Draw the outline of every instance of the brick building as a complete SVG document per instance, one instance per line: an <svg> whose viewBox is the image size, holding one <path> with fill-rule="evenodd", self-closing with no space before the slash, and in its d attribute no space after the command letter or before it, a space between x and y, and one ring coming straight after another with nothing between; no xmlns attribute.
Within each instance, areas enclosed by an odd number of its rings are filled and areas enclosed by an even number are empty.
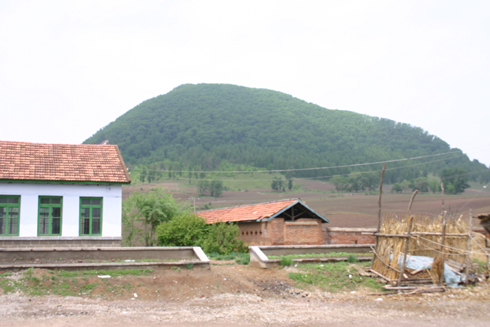
<svg viewBox="0 0 490 327"><path fill-rule="evenodd" d="M325 243L324 234L322 231L322 223L328 223L328 220L316 212L299 199L290 199L264 203L198 212L197 214L205 219L210 224L220 222L237 223L239 227L240 233L239 239L250 245L317 245Z"/></svg>

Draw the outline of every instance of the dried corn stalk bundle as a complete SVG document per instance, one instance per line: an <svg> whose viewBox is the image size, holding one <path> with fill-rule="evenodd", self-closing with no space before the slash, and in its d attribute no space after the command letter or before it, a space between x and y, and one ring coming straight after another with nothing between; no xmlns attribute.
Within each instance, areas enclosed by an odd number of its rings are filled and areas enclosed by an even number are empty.
<svg viewBox="0 0 490 327"><path fill-rule="evenodd" d="M409 217L400 218L396 216L391 216L387 215L383 219L377 239L373 264L373 269L387 278L393 280L398 278L400 267L398 266L400 255L402 257L409 227ZM442 230L443 216L435 217L435 218L423 216L414 216L411 231L411 235L408 239L408 254L413 255L427 256L434 258L440 254L442 237ZM460 263L464 263L467 251L468 227L468 222L459 217L458 219L448 218L446 222L446 226L445 249L446 257Z"/></svg>
<svg viewBox="0 0 490 327"><path fill-rule="evenodd" d="M441 249L443 217L439 216L435 218L416 216L412 230L412 236L409 243L409 252L413 255L426 256L434 258L439 254ZM447 216L446 227L446 233L444 245L445 247L446 258L453 260L460 263L464 263L466 259L469 227L468 222L461 216L457 219ZM439 234L440 235L423 234L425 233ZM458 235L450 235L452 234L460 234Z"/></svg>

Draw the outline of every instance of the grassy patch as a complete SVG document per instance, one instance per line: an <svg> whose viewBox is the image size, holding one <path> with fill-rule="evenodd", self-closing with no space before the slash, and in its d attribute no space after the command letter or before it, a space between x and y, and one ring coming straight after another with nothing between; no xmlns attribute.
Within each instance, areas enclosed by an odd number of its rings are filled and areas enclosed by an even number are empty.
<svg viewBox="0 0 490 327"><path fill-rule="evenodd" d="M348 257L346 258L352 257L356 258L360 256L373 256L373 254L371 253L357 253L337 252L332 252L328 253L316 253L298 254L294 254L283 256L276 256L272 255L267 257L270 259L282 259L283 257L287 257L292 259L299 258L315 258L320 257L318 258L329 257Z"/></svg>
<svg viewBox="0 0 490 327"><path fill-rule="evenodd" d="M18 282L16 281L5 279L1 279L0 282L0 287L4 292L5 293L13 292L17 290L19 287L20 286Z"/></svg>
<svg viewBox="0 0 490 327"><path fill-rule="evenodd" d="M484 273L487 269L487 263L484 261L483 261L476 259L472 259L473 267L475 273Z"/></svg>
<svg viewBox="0 0 490 327"><path fill-rule="evenodd" d="M280 262L281 266L285 267L287 266L291 266L293 262L293 259L291 257L287 256L282 256Z"/></svg>
<svg viewBox="0 0 490 327"><path fill-rule="evenodd" d="M0 288L5 293L20 292L26 295L46 295L51 294L65 296L91 295L94 290L103 283L102 280L97 279L97 275L110 275L111 277L124 276L136 276L149 275L153 270L147 269L109 270L65 271L42 271L34 270L30 268L22 273L22 277L16 280L8 278L13 274L4 274L0 275ZM112 278L109 280L104 280L107 288L117 294L120 294L131 289L131 284L121 285L117 279Z"/></svg>
<svg viewBox="0 0 490 327"><path fill-rule="evenodd" d="M289 273L289 277L296 282L298 287L304 287L310 285L320 287L331 292L354 290L358 287L365 287L377 290L381 290L381 286L375 279L361 276L359 274L352 264L345 262L338 262L334 263L314 264L298 265L298 269L303 270L300 272L295 272ZM370 264L370 263L357 264L364 267Z"/></svg>
<svg viewBox="0 0 490 327"><path fill-rule="evenodd" d="M360 261L358 259L357 256L351 255L349 255L347 259L347 262L351 263L358 262Z"/></svg>
<svg viewBox="0 0 490 327"><path fill-rule="evenodd" d="M82 277L80 276L89 277L95 277L99 275L109 275L112 277L131 275L134 276L149 275L154 270L150 269L126 269L124 270L93 270L71 271L66 271L62 270L57 273L59 277Z"/></svg>
<svg viewBox="0 0 490 327"><path fill-rule="evenodd" d="M228 261L234 260L237 264L241 264L246 265L250 262L250 254L248 253L231 252L231 253L224 255L216 253L211 253L207 254L208 258L213 260Z"/></svg>

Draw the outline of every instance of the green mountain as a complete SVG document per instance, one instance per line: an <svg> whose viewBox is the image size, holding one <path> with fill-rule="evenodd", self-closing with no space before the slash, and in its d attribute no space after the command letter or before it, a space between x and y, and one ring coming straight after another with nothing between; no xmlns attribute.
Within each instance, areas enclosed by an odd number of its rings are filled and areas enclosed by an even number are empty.
<svg viewBox="0 0 490 327"><path fill-rule="evenodd" d="M230 165L265 168L270 170L291 169L301 169L315 167L335 167L339 168L293 171L290 175L300 177L329 176L357 171L380 170L380 165L341 167L340 166L426 156L420 159L388 163L385 178L390 182L413 179L431 172L436 174L444 168L463 168L470 172L470 179L488 178L488 169L477 161L471 161L458 149L453 149L444 141L420 128L386 119L368 116L347 111L326 109L280 92L222 84L186 84L178 87L166 94L144 101L97 132L83 143L99 143L107 139L112 144L118 144L125 160L130 166L160 162L160 169L203 170L219 170Z"/></svg>

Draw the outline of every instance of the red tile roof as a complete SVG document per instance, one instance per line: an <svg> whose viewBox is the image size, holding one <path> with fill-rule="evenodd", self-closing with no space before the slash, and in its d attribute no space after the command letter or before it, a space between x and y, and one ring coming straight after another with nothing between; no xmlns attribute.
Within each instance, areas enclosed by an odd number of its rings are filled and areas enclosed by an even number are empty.
<svg viewBox="0 0 490 327"><path fill-rule="evenodd" d="M117 145L82 145L48 144L4 141L0 141L0 180L41 181L99 182L104 183L130 183L130 178Z"/></svg>
<svg viewBox="0 0 490 327"><path fill-rule="evenodd" d="M272 216L293 204L300 201L299 199L291 199L287 200L283 200L272 202L228 208L220 209L198 212L197 215L206 219L207 223L210 224L218 222L228 222L251 221L256 221L260 219L268 218Z"/></svg>

